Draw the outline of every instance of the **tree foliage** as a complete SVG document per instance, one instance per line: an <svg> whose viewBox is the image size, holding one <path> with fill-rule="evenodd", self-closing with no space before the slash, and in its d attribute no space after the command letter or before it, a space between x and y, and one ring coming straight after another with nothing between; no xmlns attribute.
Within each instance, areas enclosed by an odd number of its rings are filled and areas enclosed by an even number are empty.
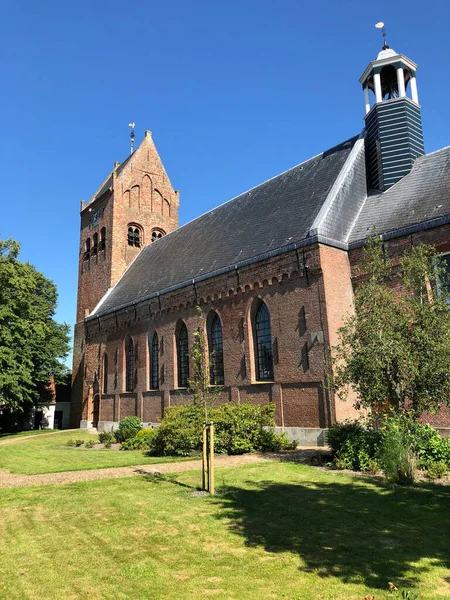
<svg viewBox="0 0 450 600"><path fill-rule="evenodd" d="M190 356L193 368L193 377L188 381L189 389L193 398L193 404L202 408L205 422L208 422L209 409L216 404L223 390L221 386L214 386L210 385L210 380L211 358L208 354L207 348L206 323L201 308L197 307L198 320L199 324L197 329L194 333L194 341Z"/></svg>
<svg viewBox="0 0 450 600"><path fill-rule="evenodd" d="M69 325L55 323L54 316L57 303L57 295L56 286L29 263L23 263L18 260L20 244L10 238L5 241L0 240L0 407L10 413L26 413L33 404L44 394L48 386L50 376L54 375L57 382L66 374L67 370L60 360L66 358L69 348Z"/></svg>
<svg viewBox="0 0 450 600"><path fill-rule="evenodd" d="M378 411L389 405L400 411L407 412L416 419L424 412L435 412L444 404L450 405L450 307L445 270L433 247L422 245L415 246L397 262L384 256L381 239L373 234L366 245L363 267L363 279L355 290L355 312L339 331L340 343L335 349L335 373L334 384L339 396L345 398L350 387L358 394L358 405Z"/></svg>

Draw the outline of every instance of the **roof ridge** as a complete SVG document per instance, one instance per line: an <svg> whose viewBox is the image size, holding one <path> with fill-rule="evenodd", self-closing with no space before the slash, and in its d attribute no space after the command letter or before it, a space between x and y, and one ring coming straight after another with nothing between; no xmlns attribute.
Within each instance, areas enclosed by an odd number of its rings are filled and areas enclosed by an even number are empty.
<svg viewBox="0 0 450 600"><path fill-rule="evenodd" d="M332 206L335 201L356 158L360 151L362 145L364 145L364 128L357 138L346 160L334 182L311 227L310 231L312 236L316 230L320 233L321 228ZM355 138L351 138L347 141L354 139Z"/></svg>

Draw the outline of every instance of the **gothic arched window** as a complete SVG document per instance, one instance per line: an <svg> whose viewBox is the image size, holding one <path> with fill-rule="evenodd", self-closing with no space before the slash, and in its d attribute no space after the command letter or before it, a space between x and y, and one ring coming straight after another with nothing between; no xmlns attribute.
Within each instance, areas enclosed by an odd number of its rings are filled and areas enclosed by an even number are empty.
<svg viewBox="0 0 450 600"><path fill-rule="evenodd" d="M188 387L189 371L188 337L188 332L185 324L183 322L179 325L176 338L177 356L178 385L179 388Z"/></svg>
<svg viewBox="0 0 450 600"><path fill-rule="evenodd" d="M130 337L126 342L125 349L126 368L125 377L125 391L130 392L134 391L134 345L133 341Z"/></svg>
<svg viewBox="0 0 450 600"><path fill-rule="evenodd" d="M223 350L222 327L219 316L215 313L210 322L208 334L209 355L210 365L210 383L213 385L224 385Z"/></svg>
<svg viewBox="0 0 450 600"><path fill-rule="evenodd" d="M106 394L108 393L108 357L106 353L105 353L103 357L103 393Z"/></svg>
<svg viewBox="0 0 450 600"><path fill-rule="evenodd" d="M261 381L273 380L273 355L271 335L270 315L267 307L265 303L261 301L256 311L253 324L253 328L255 351L256 379Z"/></svg>
<svg viewBox="0 0 450 600"><path fill-rule="evenodd" d="M159 389L159 343L158 336L155 331L149 343L150 365L150 388L155 390Z"/></svg>

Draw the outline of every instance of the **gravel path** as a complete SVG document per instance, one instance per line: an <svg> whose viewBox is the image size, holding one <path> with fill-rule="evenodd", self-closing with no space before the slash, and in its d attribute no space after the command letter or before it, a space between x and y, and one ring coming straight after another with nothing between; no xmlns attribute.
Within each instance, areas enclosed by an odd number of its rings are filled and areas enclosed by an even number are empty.
<svg viewBox="0 0 450 600"><path fill-rule="evenodd" d="M72 471L48 474L28 475L20 475L12 474L0 469L0 488L20 487L40 485L62 484L132 476L179 472L191 470L201 470L201 460L188 461L147 465L78 471ZM215 457L215 467L235 467L273 460L275 456L266 454L247 454L239 456L231 456L221 455Z"/></svg>

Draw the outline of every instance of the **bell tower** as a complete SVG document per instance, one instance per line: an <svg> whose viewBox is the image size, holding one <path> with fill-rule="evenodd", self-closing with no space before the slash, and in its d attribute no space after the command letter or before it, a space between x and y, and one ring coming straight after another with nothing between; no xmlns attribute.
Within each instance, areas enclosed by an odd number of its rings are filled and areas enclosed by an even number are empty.
<svg viewBox="0 0 450 600"><path fill-rule="evenodd" d="M74 329L71 422L77 428L81 420L85 425L93 422L92 382L97 382L100 369L100 360L85 362L85 328L84 319L91 314L120 278L144 246L155 243L162 237L178 227L179 192L172 185L154 143L150 131L146 131L142 142L134 150L134 130L133 126L130 154L122 164L115 162L112 170L88 202L81 201L77 315Z"/></svg>
<svg viewBox="0 0 450 600"><path fill-rule="evenodd" d="M402 54L398 54L386 44L386 40L376 59L370 63L359 80L363 87L365 107L366 141L366 152L368 188L385 191L410 172L416 158L424 154L423 131L416 79L417 64ZM381 26L385 37L384 27L382 23L376 26Z"/></svg>

